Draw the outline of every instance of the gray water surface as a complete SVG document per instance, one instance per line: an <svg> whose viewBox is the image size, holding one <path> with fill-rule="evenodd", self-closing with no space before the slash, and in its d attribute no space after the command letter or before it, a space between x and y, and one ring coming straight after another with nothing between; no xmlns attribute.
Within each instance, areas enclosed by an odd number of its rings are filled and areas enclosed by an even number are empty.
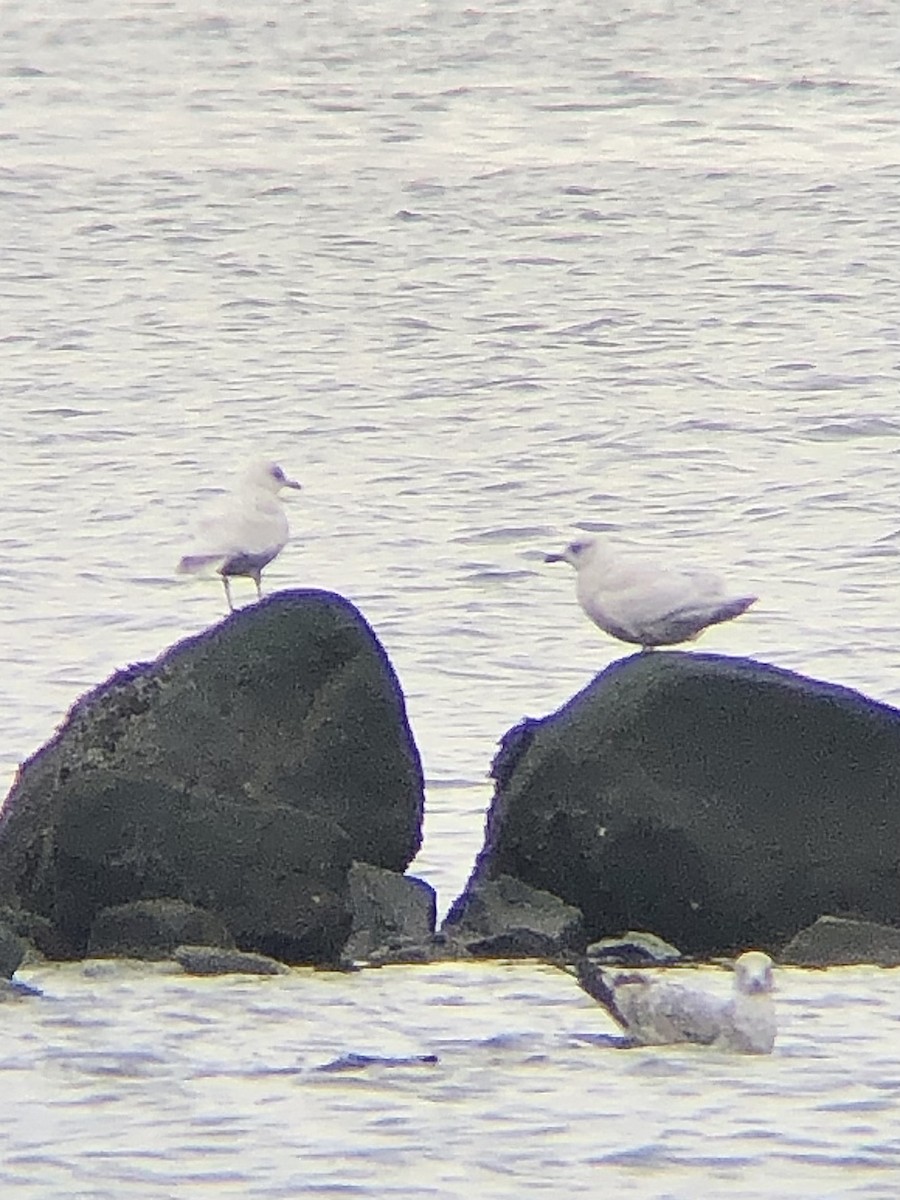
<svg viewBox="0 0 900 1200"><path fill-rule="evenodd" d="M0 1069L11 1096L1 1124L5 1143L0 1186L34 1197L278 1197L320 1195L433 1197L615 1194L639 1197L896 1197L900 1166L897 1097L900 1086L900 1019L895 970L778 971L779 1002L786 1027L774 1056L726 1055L694 1047L621 1051L597 1043L612 1026L564 973L534 964L445 965L367 971L354 978L297 970L289 978L188 980L142 968L88 964L34 969L26 978L46 989L48 1000L3 1006L5 1033ZM325 1071L351 1047L363 1055L436 1055L437 1063ZM705 968L702 986L726 988L728 976Z"/></svg>
<svg viewBox="0 0 900 1200"><path fill-rule="evenodd" d="M0 357L2 377L0 756L7 781L85 688L221 618L222 588L174 577L195 508L257 452L276 457L305 487L290 505L295 539L267 574L267 587L332 587L358 604L383 641L403 684L429 782L426 842L415 867L450 902L480 845L494 743L513 721L552 710L622 652L577 610L570 572L542 565L576 527L606 531L666 557L709 565L762 598L749 615L705 635L703 648L758 658L900 701L897 645L900 311L900 23L893 3L598 4L275 4L7 3L0 37ZM683 1051L619 1055L573 1036L607 1026L569 980L535 966L497 967L199 983L145 973L111 980L60 967L37 972L48 999L6 1007L5 1190L30 1197L393 1195L565 1196L604 1188L641 1197L897 1196L897 972L783 973L784 1033L772 1060L745 1062ZM394 1051L437 1052L439 1067L319 1077L309 1069L331 1055Z"/></svg>

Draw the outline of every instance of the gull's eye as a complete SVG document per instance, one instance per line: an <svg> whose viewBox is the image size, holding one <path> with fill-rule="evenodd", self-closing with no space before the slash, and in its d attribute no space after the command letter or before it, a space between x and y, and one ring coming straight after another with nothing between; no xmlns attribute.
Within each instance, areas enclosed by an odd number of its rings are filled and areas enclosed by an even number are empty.
<svg viewBox="0 0 900 1200"><path fill-rule="evenodd" d="M584 540L572 542L568 547L568 552L576 557L580 556L588 547L590 543Z"/></svg>
<svg viewBox="0 0 900 1200"><path fill-rule="evenodd" d="M285 474L280 466L273 466L271 469L270 474L276 481L281 482L285 481Z"/></svg>

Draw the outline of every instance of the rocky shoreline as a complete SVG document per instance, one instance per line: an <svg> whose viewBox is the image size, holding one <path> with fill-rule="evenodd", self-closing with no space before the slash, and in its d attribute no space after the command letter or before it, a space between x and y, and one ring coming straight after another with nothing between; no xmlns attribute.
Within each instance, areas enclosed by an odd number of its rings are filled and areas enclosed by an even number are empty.
<svg viewBox="0 0 900 1200"><path fill-rule="evenodd" d="M330 592L284 591L173 647L153 663L131 666L79 700L54 738L22 766L0 817L0 978L9 980L23 961L119 957L174 960L186 971L276 973L299 963L337 969L462 958L538 958L564 964L586 953L600 961L634 964L716 960L756 946L781 963L808 966L860 963L900 966L900 712L854 692L749 660L676 652L632 655L611 665L558 712L519 724L504 736L492 769L495 787L482 846L468 883L438 930L433 889L406 872L421 843L425 785L399 682L377 637L353 605Z"/></svg>

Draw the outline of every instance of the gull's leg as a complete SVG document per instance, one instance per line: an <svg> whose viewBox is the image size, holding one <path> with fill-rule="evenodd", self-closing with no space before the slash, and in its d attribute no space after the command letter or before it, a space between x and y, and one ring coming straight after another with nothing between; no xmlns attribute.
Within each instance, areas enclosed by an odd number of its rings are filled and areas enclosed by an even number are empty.
<svg viewBox="0 0 900 1200"><path fill-rule="evenodd" d="M234 612L234 609L228 576L224 574L221 575L230 612Z"/></svg>
<svg viewBox="0 0 900 1200"><path fill-rule="evenodd" d="M261 572L258 570L250 572L251 578L253 579L256 586L258 602L262 598L261 587Z"/></svg>

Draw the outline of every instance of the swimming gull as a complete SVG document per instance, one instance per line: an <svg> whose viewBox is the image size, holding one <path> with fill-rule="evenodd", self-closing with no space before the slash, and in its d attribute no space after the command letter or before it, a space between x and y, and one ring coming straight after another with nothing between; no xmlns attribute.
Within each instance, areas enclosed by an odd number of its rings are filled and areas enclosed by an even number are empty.
<svg viewBox="0 0 900 1200"><path fill-rule="evenodd" d="M177 569L180 573L195 574L218 573L223 582L229 609L234 611L229 579L236 576L250 577L256 585L257 597L261 599L261 571L283 549L289 538L289 525L279 494L283 488L300 489L301 485L287 477L281 467L272 462L260 460L252 463L243 474L235 491L199 520L195 550L180 559Z"/></svg>
<svg viewBox="0 0 900 1200"><path fill-rule="evenodd" d="M637 1045L661 1045L681 1043L695 1043L731 1051L761 1054L771 1053L776 1035L776 1020L772 993L774 987L771 958L761 951L747 951L734 964L733 988L731 997L718 996L641 972L624 975L609 975L587 957L576 963L577 978L583 989L603 1006Z"/></svg>
<svg viewBox="0 0 900 1200"><path fill-rule="evenodd" d="M709 626L735 618L745 612L758 598L752 595L734 596L728 594L718 576L701 569L663 567L652 560L612 547L599 537L573 541L563 552L545 555L546 562L566 561L577 571L576 596L586 615L605 632L620 640L639 645L646 651L658 646L672 645L696 638Z"/></svg>

